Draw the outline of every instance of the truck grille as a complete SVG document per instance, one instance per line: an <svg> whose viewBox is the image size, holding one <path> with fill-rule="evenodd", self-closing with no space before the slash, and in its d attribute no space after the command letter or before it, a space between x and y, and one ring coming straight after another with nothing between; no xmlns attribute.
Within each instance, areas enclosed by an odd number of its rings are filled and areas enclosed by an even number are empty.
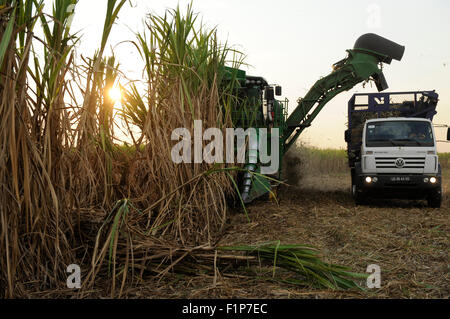
<svg viewBox="0 0 450 319"><path fill-rule="evenodd" d="M425 157L410 157L408 158L402 158L404 160L404 166L400 168L409 169L407 168L423 169L425 166ZM388 168L397 168L396 163L397 159L398 159L402 157L376 157L375 160L377 169Z"/></svg>

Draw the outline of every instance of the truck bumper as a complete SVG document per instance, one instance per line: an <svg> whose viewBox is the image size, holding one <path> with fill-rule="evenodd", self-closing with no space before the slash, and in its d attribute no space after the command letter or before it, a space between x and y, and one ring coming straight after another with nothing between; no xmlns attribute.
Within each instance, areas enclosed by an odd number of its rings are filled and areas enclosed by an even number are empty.
<svg viewBox="0 0 450 319"><path fill-rule="evenodd" d="M427 198L429 194L441 188L442 179L440 175L427 175L423 174L417 175L413 175L373 174L358 174L357 181L358 189L364 194L372 197L414 199L423 199ZM431 177L435 177L437 182L433 183L430 182ZM367 176L373 180L370 182L366 181Z"/></svg>

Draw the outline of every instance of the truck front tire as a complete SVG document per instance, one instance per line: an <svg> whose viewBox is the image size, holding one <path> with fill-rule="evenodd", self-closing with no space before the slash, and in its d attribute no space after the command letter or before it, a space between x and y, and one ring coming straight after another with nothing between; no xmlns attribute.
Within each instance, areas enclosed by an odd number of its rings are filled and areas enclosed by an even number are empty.
<svg viewBox="0 0 450 319"><path fill-rule="evenodd" d="M366 200L365 196L362 194L357 185L353 184L352 185L352 196L355 203L355 205L364 205L366 201Z"/></svg>
<svg viewBox="0 0 450 319"><path fill-rule="evenodd" d="M439 188L434 190L429 194L427 198L428 206L432 208L440 208L442 203L442 186Z"/></svg>
<svg viewBox="0 0 450 319"><path fill-rule="evenodd" d="M360 189L357 185L357 172L356 172L358 167L351 169L351 194L353 199L355 203L355 205L364 205L366 201L365 197L362 193Z"/></svg>

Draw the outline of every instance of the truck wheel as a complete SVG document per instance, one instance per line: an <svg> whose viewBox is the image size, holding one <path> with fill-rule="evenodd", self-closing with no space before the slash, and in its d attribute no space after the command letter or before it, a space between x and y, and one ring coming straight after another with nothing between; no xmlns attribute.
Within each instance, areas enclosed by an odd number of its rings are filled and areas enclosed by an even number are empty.
<svg viewBox="0 0 450 319"><path fill-rule="evenodd" d="M351 187L351 194L352 198L355 198L356 192L356 185L352 184Z"/></svg>
<svg viewBox="0 0 450 319"><path fill-rule="evenodd" d="M352 185L352 196L356 205L364 205L365 203L365 197L360 191L356 185Z"/></svg>
<svg viewBox="0 0 450 319"><path fill-rule="evenodd" d="M441 207L442 199L442 186L438 189L433 190L431 194L427 197L428 206L432 208L439 208Z"/></svg>

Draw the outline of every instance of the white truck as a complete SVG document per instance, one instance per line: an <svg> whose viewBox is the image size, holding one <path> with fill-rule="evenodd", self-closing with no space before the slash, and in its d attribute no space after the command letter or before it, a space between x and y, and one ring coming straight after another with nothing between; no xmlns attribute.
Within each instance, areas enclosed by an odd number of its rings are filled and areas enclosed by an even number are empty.
<svg viewBox="0 0 450 319"><path fill-rule="evenodd" d="M438 101L438 95L433 91L384 93L366 94L357 94L349 101L349 127L345 135L348 147L348 154L352 180L351 192L356 204L363 204L369 198L427 199L429 207L437 208L441 206L443 193L442 188L442 173L436 146L436 137L431 120L436 113L435 109ZM415 98L399 103L393 103L393 95L403 95L412 94ZM367 96L367 102L361 103L356 102L358 97ZM450 130L446 139L450 138Z"/></svg>

